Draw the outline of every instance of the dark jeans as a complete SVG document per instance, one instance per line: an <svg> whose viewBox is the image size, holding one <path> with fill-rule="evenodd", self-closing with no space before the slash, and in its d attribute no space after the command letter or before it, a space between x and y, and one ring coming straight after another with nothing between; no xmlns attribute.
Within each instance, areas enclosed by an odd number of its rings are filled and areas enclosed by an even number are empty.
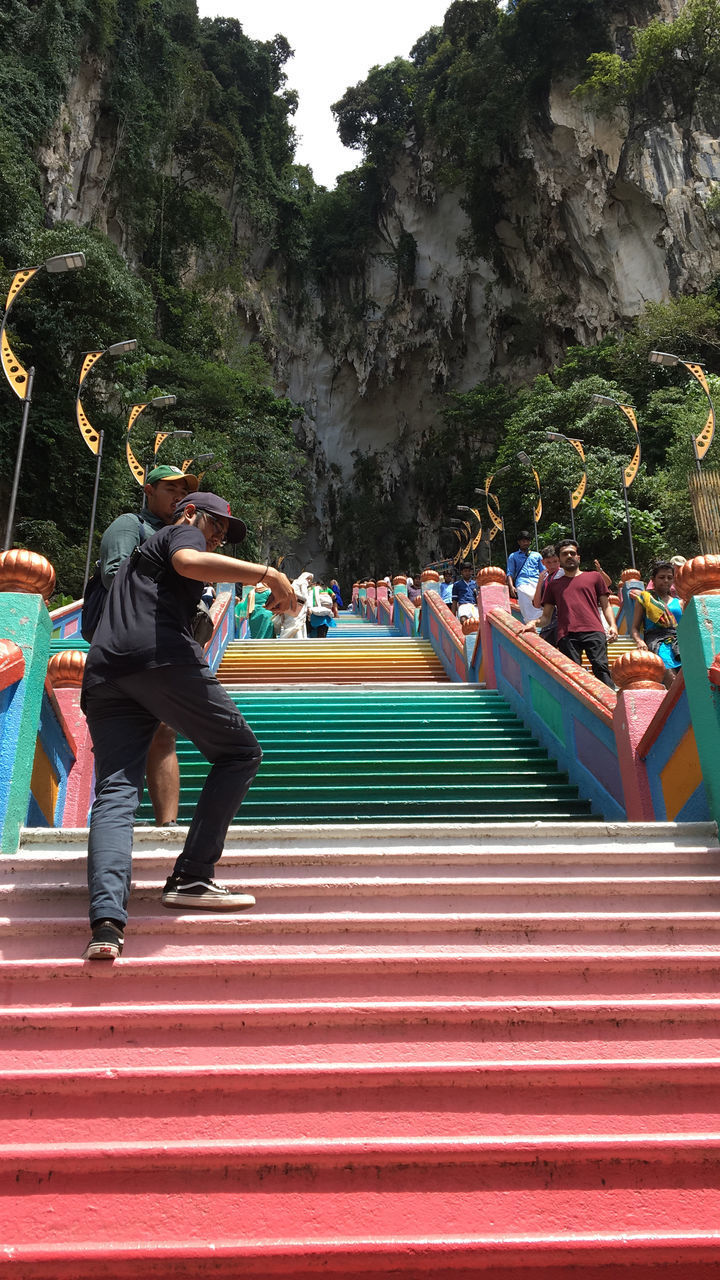
<svg viewBox="0 0 720 1280"><path fill-rule="evenodd" d="M83 703L93 744L96 770L96 797L92 807L88 848L88 878L91 922L107 918L125 923L130 886L134 815L141 798L148 748L160 721L189 738L212 765L199 798L183 849L173 870L209 878L222 852L229 824L239 808L261 763L262 753L256 738L229 696L208 668L197 666L151 668L84 690Z"/></svg>
<svg viewBox="0 0 720 1280"><path fill-rule="evenodd" d="M615 688L610 672L607 653L607 642L604 630L595 632L569 633L557 641L558 650L578 665L582 665L582 651L586 653L594 675L611 689Z"/></svg>

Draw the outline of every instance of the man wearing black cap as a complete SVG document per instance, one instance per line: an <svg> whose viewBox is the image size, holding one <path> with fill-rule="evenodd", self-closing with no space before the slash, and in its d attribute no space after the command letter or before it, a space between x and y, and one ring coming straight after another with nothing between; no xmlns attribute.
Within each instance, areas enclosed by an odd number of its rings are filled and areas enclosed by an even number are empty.
<svg viewBox="0 0 720 1280"><path fill-rule="evenodd" d="M144 540L173 521L176 505L180 500L198 489L198 478L174 466L160 465L149 472L144 488L145 501L140 513L126 513L116 518L104 533L101 541L99 562L103 586L108 591L120 566ZM179 808L180 778L176 749L176 735L166 724L160 724L151 744L147 761L147 785L157 825L175 825Z"/></svg>
<svg viewBox="0 0 720 1280"><path fill-rule="evenodd" d="M130 884L134 813L140 801L147 751L160 721L188 737L211 763L185 843L162 893L163 905L194 910L232 910L254 904L252 896L216 884L211 874L221 855L227 830L261 764L260 744L211 670L190 629L205 581L224 581L253 585L262 579L273 589L267 606L275 612L292 612L297 605L289 580L276 569L214 554L226 537L240 543L247 532L242 521L233 517L226 501L213 494L197 492L179 502L174 523L150 537L119 567L88 655L81 698L92 738L96 765L96 797L92 809L88 848L88 875L92 937L84 954L87 959L114 959L122 950Z"/></svg>

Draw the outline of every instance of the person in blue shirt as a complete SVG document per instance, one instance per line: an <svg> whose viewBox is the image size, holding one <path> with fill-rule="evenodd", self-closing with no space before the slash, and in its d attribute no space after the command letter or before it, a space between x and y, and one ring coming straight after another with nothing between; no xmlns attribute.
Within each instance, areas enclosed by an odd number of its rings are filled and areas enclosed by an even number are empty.
<svg viewBox="0 0 720 1280"><path fill-rule="evenodd" d="M447 569L443 571L443 580L439 585L439 591L440 597L443 603L451 607L452 602L454 579L454 573L452 569Z"/></svg>
<svg viewBox="0 0 720 1280"><path fill-rule="evenodd" d="M452 591L452 610L459 620L466 618L477 620L479 616L477 606L477 583L471 576L473 567L468 563L464 563L461 567L461 576L454 584Z"/></svg>
<svg viewBox="0 0 720 1280"><path fill-rule="evenodd" d="M539 576L543 569L542 558L539 553L530 551L531 534L527 531L521 531L518 535L518 550L512 553L508 558L506 570L510 598L517 600L524 623L531 622L538 618L542 611L534 607L533 600Z"/></svg>

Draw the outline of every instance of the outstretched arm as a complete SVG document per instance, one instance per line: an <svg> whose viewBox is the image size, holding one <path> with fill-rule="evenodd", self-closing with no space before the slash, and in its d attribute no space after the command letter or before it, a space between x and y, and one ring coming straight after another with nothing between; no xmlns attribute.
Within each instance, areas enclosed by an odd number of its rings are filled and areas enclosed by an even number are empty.
<svg viewBox="0 0 720 1280"><path fill-rule="evenodd" d="M254 586L262 580L271 588L271 595L265 607L272 612L296 613L298 607L295 594L287 577L277 569L216 554L212 552L201 552L191 548L181 548L172 555L172 567L180 575L195 581L234 582Z"/></svg>

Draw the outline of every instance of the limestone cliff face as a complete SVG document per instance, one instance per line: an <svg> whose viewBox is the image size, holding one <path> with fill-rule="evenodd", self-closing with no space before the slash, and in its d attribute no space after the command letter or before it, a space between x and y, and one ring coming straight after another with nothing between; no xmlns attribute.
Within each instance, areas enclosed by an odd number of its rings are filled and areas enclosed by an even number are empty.
<svg viewBox="0 0 720 1280"><path fill-rule="evenodd" d="M494 374L517 381L550 366L568 343L594 344L609 331L640 314L646 303L705 288L720 271L720 233L704 211L704 202L720 179L720 141L697 122L685 131L673 123L632 132L622 112L611 120L596 115L570 94L571 85L556 85L551 94L546 128L529 131L523 142L521 168L503 175L506 216L496 227L499 251L494 262L463 257L457 245L470 228L460 205L462 191L438 189L432 156L409 144L394 174L386 202L384 224L363 280L354 282L355 308L340 293L323 304L318 296L299 325L287 300L278 297L275 369L281 389L302 405L318 459L348 472L354 451L386 450L388 474L398 474L419 435L432 424L448 389L464 390ZM414 280L402 284L392 255L403 233L413 236L417 249Z"/></svg>
<svg viewBox="0 0 720 1280"><path fill-rule="evenodd" d="M304 408L304 436L316 459L319 515L327 480L351 470L354 452L386 451L388 476L400 473L417 440L434 421L448 389L465 390L494 373L517 381L551 364L568 342L594 343L612 328L637 316L648 301L663 301L678 293L703 289L720 271L720 234L703 207L720 175L720 141L699 119L683 130L676 123L633 128L623 112L607 120L570 95L571 84L556 84L550 94L546 120L522 139L520 164L501 176L505 215L496 227L497 247L493 262L463 257L458 244L470 229L459 190L443 189L436 180L434 155L408 139L388 187L381 222L364 274L321 292L310 287L300 299L284 291L282 264L273 263L267 245L249 242L247 279L242 295L227 299L240 339L261 337L271 359L278 389ZM130 258L133 250L113 203L112 170L116 141L101 108L101 66L89 62L79 73L42 155L49 217L98 224ZM241 237L251 237L238 212L231 210ZM414 261L401 263L401 247L412 245ZM677 0L666 0L667 17L677 11Z"/></svg>

